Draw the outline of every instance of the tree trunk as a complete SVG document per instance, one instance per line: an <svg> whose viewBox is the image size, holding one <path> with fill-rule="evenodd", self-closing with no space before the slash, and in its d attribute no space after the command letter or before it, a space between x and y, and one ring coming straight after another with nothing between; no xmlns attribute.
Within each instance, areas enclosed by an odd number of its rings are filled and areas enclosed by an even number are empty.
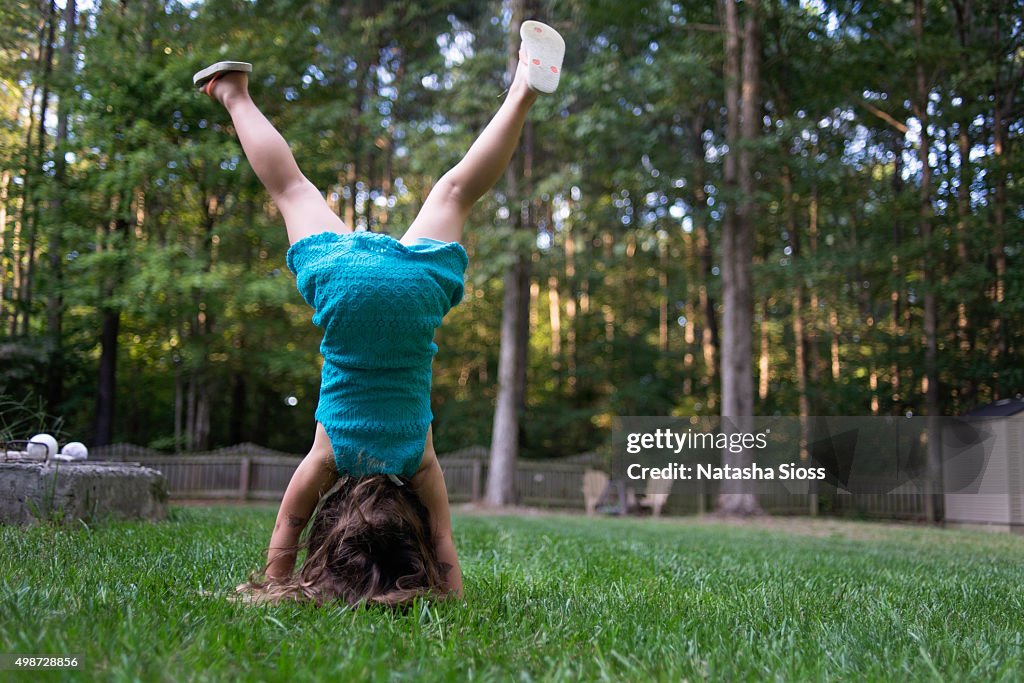
<svg viewBox="0 0 1024 683"><path fill-rule="evenodd" d="M1020 79L1012 72L1008 83L1004 78L1002 67L996 70L996 81L992 96L993 105L992 120L994 161L991 165L995 196L992 205L992 224L994 236L991 252L995 278L991 296L994 303L994 315L991 323L994 337L991 356L997 364L1004 358L1008 349L1008 333L1004 310L1005 280L1007 265L1006 242L1006 220L1008 204L1008 187L1010 180L1009 138L1007 134L1007 119L1015 104L1019 91ZM1000 20L1002 12L997 15L995 30L996 44L1003 45L1004 29ZM1014 387L1003 387L1002 382L995 385L995 398L999 398L1004 390Z"/></svg>
<svg viewBox="0 0 1024 683"><path fill-rule="evenodd" d="M717 374L717 357L720 346L719 328L716 312L716 302L707 285L713 279L714 254L703 211L695 210L692 218L696 237L699 260L699 274L698 279L701 283L698 292L700 308L704 321L701 332L701 345L705 368L704 385L710 389ZM704 159L705 151L702 139L703 121L697 118L691 127L690 134L690 142L695 159ZM693 202L695 206L706 206L707 196L704 190L704 175L698 163L693 189Z"/></svg>
<svg viewBox="0 0 1024 683"><path fill-rule="evenodd" d="M669 351L669 301L670 293L668 277L669 259L668 253L669 249L668 236L659 236L658 248L659 252L658 284L659 288L659 349L664 359Z"/></svg>
<svg viewBox="0 0 1024 683"><path fill-rule="evenodd" d="M23 98L23 110L26 114L25 137L22 160L20 198L16 208L11 247L12 278L10 298L11 302L10 337L18 336L20 327L21 315L27 317L25 289L25 272L27 265L23 265L22 251L26 236L30 237L34 228L31 208L34 204L32 197L34 170L37 166L37 161L33 156L33 134L37 124L35 103L39 90L39 82L33 82L31 90L26 90L29 96ZM50 25L49 21L40 22L35 58L36 64L35 73L42 73L44 59L49 51L47 47L47 30ZM41 116L38 120L40 140L45 136L45 121ZM23 328L27 330L27 321Z"/></svg>
<svg viewBox="0 0 1024 683"><path fill-rule="evenodd" d="M174 452L179 453L183 450L184 442L183 436L184 426L184 416L185 386L183 370L181 366L181 362L175 354L175 393L174 416ZM179 333L179 339L184 338Z"/></svg>
<svg viewBox="0 0 1024 683"><path fill-rule="evenodd" d="M527 326L522 318L522 300L529 295L523 291L523 282L529 283L529 260L521 256L505 275L498 377L499 386L494 418L490 462L485 500L490 505L499 506L513 504L516 498L515 483L515 473L519 442L519 416L516 387L518 383L521 329Z"/></svg>
<svg viewBox="0 0 1024 683"><path fill-rule="evenodd" d="M518 300L519 310L516 316L516 337L514 342L516 351L515 368L515 390L516 422L519 427L519 433L520 437L517 444L517 457L519 448L526 444L526 434L522 418L526 410L527 378L529 343L531 336L529 321L531 294L531 283L532 265L531 254L522 256L521 262L517 264L516 275L519 292Z"/></svg>
<svg viewBox="0 0 1024 683"><path fill-rule="evenodd" d="M194 428L193 446L195 450L203 451L208 449L209 445L210 417L210 404L209 385L205 378L200 375L198 379L196 410Z"/></svg>
<svg viewBox="0 0 1024 683"><path fill-rule="evenodd" d="M742 77L740 73L739 26L736 3L731 0L725 0L726 39L726 90L728 143L730 150L725 160L725 185L730 197L723 218L723 244L722 273L724 314L721 362L722 396L721 414L723 434L752 432L754 399L752 345L753 306L751 262L753 254L753 214L754 209L752 155L750 145L757 138L760 128L758 19L758 0L747 0ZM718 501L718 513L725 515L752 515L760 512L756 497L741 480L723 480ZM725 448L722 456L724 466L748 467L752 459L748 449L737 453ZM742 111L739 94L742 87Z"/></svg>
<svg viewBox="0 0 1024 683"><path fill-rule="evenodd" d="M961 114L958 118L958 151L957 232L957 255L962 268L966 268L970 266L967 242L967 222L971 212L970 201L970 185L972 179L970 157L971 144L970 135L971 116L968 94L964 91L961 95ZM971 71L969 55L971 40L971 0L958 1L954 0L957 32L960 45L960 71L963 78ZM961 351L970 354L972 345L968 311L970 304L962 293L958 305L957 328L958 347ZM973 402L974 386L974 377L966 377L962 386L960 399L961 403L969 405Z"/></svg>
<svg viewBox="0 0 1024 683"><path fill-rule="evenodd" d="M557 379L561 369L561 309L558 278L553 272L548 279L548 297L549 321L551 330L550 349L553 370Z"/></svg>
<svg viewBox="0 0 1024 683"><path fill-rule="evenodd" d="M196 417L197 395L196 389L197 381L197 371L193 368L189 374L186 396L185 429L185 442L184 446L186 452L191 452L195 450L195 427Z"/></svg>
<svg viewBox="0 0 1024 683"><path fill-rule="evenodd" d="M43 52L43 68L40 78L42 85L36 157L38 164L42 164L46 156L47 124L54 56L55 30L57 22L57 10L54 1L49 0L46 27L46 37ZM28 227L27 264L20 298L23 303L21 323L22 327L21 332L22 336L28 336L30 331L30 321L33 308L33 292L36 264L36 248L42 223L40 219L40 199L42 192L33 196L30 212L30 219L26 225Z"/></svg>
<svg viewBox="0 0 1024 683"><path fill-rule="evenodd" d="M498 374L498 393L494 417L488 476L485 497L486 505L503 506L516 502L515 475L519 444L519 406L525 395L525 364L528 333L530 254L519 254L511 267L505 274ZM514 0L511 7L512 18L509 30L507 67L510 83L518 64L518 32L524 13L523 0ZM529 219L523 215L514 162L506 173L509 202L513 208L517 229L529 229ZM524 134L524 140L529 140L529 136Z"/></svg>
<svg viewBox="0 0 1024 683"><path fill-rule="evenodd" d="M6 249L6 241L8 217L9 189L11 178L11 173L9 169L4 169L0 175L0 254L4 254ZM0 330L6 329L5 320L5 313L3 303L5 299L4 295L7 288L7 268L0 268Z"/></svg>
<svg viewBox="0 0 1024 683"><path fill-rule="evenodd" d="M50 412L59 414L63 402L64 364L62 342L63 302L62 235L65 218L63 197L66 178L66 162L64 148L67 141L70 115L70 85L74 81L75 67L76 0L67 0L65 11L65 31L60 63L62 79L58 109L58 120L54 156L54 183L57 190L51 204L52 226L49 249L49 266L53 280L47 302L47 326L49 341L49 359L47 375L47 405Z"/></svg>
<svg viewBox="0 0 1024 683"><path fill-rule="evenodd" d="M120 310L104 307L101 316L101 331L100 335L101 353L99 364L95 430L93 442L95 446L109 445L113 441L114 410L116 402L116 378L118 339L120 320Z"/></svg>
<svg viewBox="0 0 1024 683"><path fill-rule="evenodd" d="M929 160L930 138L928 131L929 118L927 109L929 94L923 61L920 57L917 61L916 74L915 112L921 124L919 159L922 166L919 202L919 219L920 231L925 244L925 252L923 268L925 356L925 371L927 386L925 392L926 411L929 418L927 456L928 485L936 487L939 481L938 469L941 455L940 432L937 421L940 412L938 371L937 366L937 301L935 282L933 248L932 244L933 226L931 191L932 174ZM918 51L923 49L924 15L923 0L914 0L914 32ZM938 520L937 487L932 489L925 499L926 515L929 522Z"/></svg>
<svg viewBox="0 0 1024 683"><path fill-rule="evenodd" d="M769 388L769 373L770 369L769 344L769 328L768 324L769 308L771 300L762 301L762 312L760 324L760 341L758 397L762 402L767 399Z"/></svg>
<svg viewBox="0 0 1024 683"><path fill-rule="evenodd" d="M530 319L533 296L532 285L532 262L534 257L532 253L521 254L521 263L517 264L517 285L520 289L518 300L519 309L516 315L517 322L515 344L516 351L515 366L515 399L517 422L520 426L520 437L525 436L520 419L526 408L526 385L528 361L529 339L531 335ZM533 126L528 120L524 126L520 146L522 152L526 197L532 197L533 193L532 171L533 165ZM536 223L533 202L526 202L520 214L517 229L531 229ZM515 57L518 61L518 50ZM519 444L525 442L521 438Z"/></svg>
<svg viewBox="0 0 1024 683"><path fill-rule="evenodd" d="M788 167L783 167L782 180L787 231L791 250L791 263L797 279L793 292L792 305L792 321L794 340L794 367L798 396L798 413L800 421L800 435L799 456L801 461L807 461L809 457L808 445L809 437L809 429L808 418L810 414L809 400L807 390L807 368L803 305L804 293L802 269L803 265L800 260L800 237L797 222L797 198L793 190L792 173Z"/></svg>
<svg viewBox="0 0 1024 683"><path fill-rule="evenodd" d="M828 320L830 339L831 374L833 381L838 382L840 375L841 367L839 347L839 337L840 333L839 328L837 311L833 308L829 313Z"/></svg>
<svg viewBox="0 0 1024 683"><path fill-rule="evenodd" d="M102 280L100 286L100 319L101 331L100 336L101 352L98 371L95 428L95 445L105 445L111 443L113 437L114 414L116 402L116 375L118 348L118 338L120 323L120 311L109 303L115 292L120 279L119 268L113 268ZM124 233L128 228L128 222L125 216L127 211L128 195L115 196L111 203L115 219L98 232L96 251L113 248L102 242L109 241L110 235Z"/></svg>
<svg viewBox="0 0 1024 683"><path fill-rule="evenodd" d="M565 279L568 295L565 302L566 312L566 372L568 393L571 397L576 393L577 383L577 352L576 337L577 289L575 277L575 237L572 229L567 229L565 237Z"/></svg>

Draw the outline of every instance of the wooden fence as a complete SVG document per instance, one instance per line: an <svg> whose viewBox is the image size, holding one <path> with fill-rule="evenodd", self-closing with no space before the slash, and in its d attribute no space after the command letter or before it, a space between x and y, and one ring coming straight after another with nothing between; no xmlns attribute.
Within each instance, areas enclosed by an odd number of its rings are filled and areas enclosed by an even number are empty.
<svg viewBox="0 0 1024 683"><path fill-rule="evenodd" d="M277 453L248 443L204 454L176 455L161 454L135 446L122 445L93 450L90 459L129 460L160 470L164 474L171 498L210 499L230 498L275 501L280 499L302 456ZM925 520L925 501L920 494L838 494L811 496L807 494L763 494L758 499L763 509L770 514L814 514L907 520ZM519 461L516 482L520 504L542 507L584 509L583 474L590 466L591 458L577 457L574 462L548 461ZM482 499L488 470L485 449L477 447L440 457L450 498L455 504ZM709 488L704 494L682 493L671 494L664 509L667 515L698 514L712 509L715 491Z"/></svg>

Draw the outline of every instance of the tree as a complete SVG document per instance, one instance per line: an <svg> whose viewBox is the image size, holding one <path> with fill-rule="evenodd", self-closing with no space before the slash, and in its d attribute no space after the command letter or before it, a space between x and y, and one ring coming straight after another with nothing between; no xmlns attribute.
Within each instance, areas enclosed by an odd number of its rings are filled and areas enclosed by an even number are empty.
<svg viewBox="0 0 1024 683"><path fill-rule="evenodd" d="M723 4L726 42L725 73L728 154L725 160L723 184L729 193L723 223L722 256L722 282L724 314L722 331L721 375L722 381L721 430L727 434L752 432L754 401L752 347L753 304L752 262L755 233L754 163L753 156L761 125L761 109L759 79L758 0L747 0L743 37L742 74L740 66L740 27L736 3L726 0ZM760 512L755 495L744 490L742 480L724 480L719 495L718 512L729 515L750 515ZM746 468L752 460L749 450L734 452L726 447L723 451L723 465Z"/></svg>
<svg viewBox="0 0 1024 683"><path fill-rule="evenodd" d="M505 273L498 373L498 389L492 433L490 462L485 497L486 504L496 506L507 505L516 502L515 471L519 445L520 422L525 401L526 363L529 338L530 254L520 246L511 265ZM532 188L528 183L524 191L519 190L517 177L521 173L514 158L506 174L507 195L513 208L512 219L516 231L534 231L527 201L521 198L530 197ZM507 46L508 62L507 79L510 84L518 66L519 28L526 15L524 0L513 0L510 6L511 14ZM520 147L524 175L529 179L532 165L532 144L531 125L528 119L525 125Z"/></svg>

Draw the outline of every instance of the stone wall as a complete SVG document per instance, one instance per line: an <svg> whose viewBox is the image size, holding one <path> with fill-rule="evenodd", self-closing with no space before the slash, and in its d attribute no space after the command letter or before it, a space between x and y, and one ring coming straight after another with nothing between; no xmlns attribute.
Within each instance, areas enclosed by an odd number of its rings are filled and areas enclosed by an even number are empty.
<svg viewBox="0 0 1024 683"><path fill-rule="evenodd" d="M164 477L159 471L133 463L95 462L77 463L59 462L8 461L0 463L0 524L26 524L43 520L67 522L78 520L95 521L109 518L126 519L161 520L166 517L168 495Z"/></svg>

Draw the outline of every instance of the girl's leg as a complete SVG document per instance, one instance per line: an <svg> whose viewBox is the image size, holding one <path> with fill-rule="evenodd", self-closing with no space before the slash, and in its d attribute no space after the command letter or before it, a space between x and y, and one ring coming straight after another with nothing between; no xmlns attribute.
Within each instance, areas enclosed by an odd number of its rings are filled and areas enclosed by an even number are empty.
<svg viewBox="0 0 1024 683"><path fill-rule="evenodd" d="M339 232L352 232L329 207L320 192L300 171L286 141L260 111L249 95L247 88L247 74L240 72L229 72L220 77L212 86L211 96L223 104L229 113L248 161L280 211L284 219L291 244L311 234L328 231Z"/></svg>
<svg viewBox="0 0 1024 683"><path fill-rule="evenodd" d="M508 95L496 114L480 134L462 160L439 179L430 192L423 206L401 241L407 243L418 237L427 237L444 241L460 241L464 224L473 205L494 186L505 170L515 151L529 110L537 98L537 94L528 87L526 79L526 64L520 63Z"/></svg>

